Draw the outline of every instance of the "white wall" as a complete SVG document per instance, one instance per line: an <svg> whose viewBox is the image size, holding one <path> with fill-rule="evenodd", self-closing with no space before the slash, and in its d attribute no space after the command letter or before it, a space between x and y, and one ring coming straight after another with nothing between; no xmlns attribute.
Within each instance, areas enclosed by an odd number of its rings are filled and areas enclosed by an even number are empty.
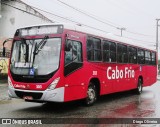
<svg viewBox="0 0 160 127"><path fill-rule="evenodd" d="M0 19L1 17L1 0L0 1Z"/></svg>
<svg viewBox="0 0 160 127"><path fill-rule="evenodd" d="M1 9L1 13L2 17L0 19L0 41L3 38L12 38L17 28L25 26L29 26L29 25L45 23L50 22L48 23L52 22L46 19L48 18L46 18L28 6L22 3L19 3L15 1L11 1L7 2L6 1L4 2L10 5L21 9L33 14L33 15L21 11L6 5L2 4Z"/></svg>

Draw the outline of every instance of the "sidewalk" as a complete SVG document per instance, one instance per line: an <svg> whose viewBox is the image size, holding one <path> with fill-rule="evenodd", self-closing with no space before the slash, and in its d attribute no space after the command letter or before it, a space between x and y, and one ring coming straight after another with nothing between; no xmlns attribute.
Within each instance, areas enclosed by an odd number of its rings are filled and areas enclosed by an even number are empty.
<svg viewBox="0 0 160 127"><path fill-rule="evenodd" d="M7 84L7 79L8 81L7 77L9 76L5 75L0 75L0 85L3 84Z"/></svg>
<svg viewBox="0 0 160 127"><path fill-rule="evenodd" d="M0 86L8 86L8 82L7 79L5 80L0 80Z"/></svg>
<svg viewBox="0 0 160 127"><path fill-rule="evenodd" d="M7 79L5 80L0 80L0 85L9 83L7 81Z"/></svg>
<svg viewBox="0 0 160 127"><path fill-rule="evenodd" d="M3 84L5 85L0 85L0 101L5 100L10 100L10 97L8 95L8 90L7 92L8 88L7 84Z"/></svg>
<svg viewBox="0 0 160 127"><path fill-rule="evenodd" d="M2 75L0 75L0 101L6 100L10 100L10 97L9 97L7 92L8 88L7 74L6 76Z"/></svg>

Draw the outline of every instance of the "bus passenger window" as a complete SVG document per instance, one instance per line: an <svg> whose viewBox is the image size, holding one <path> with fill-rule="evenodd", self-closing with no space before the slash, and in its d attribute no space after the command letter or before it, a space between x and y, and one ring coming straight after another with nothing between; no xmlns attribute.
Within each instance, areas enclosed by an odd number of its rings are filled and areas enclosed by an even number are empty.
<svg viewBox="0 0 160 127"><path fill-rule="evenodd" d="M152 54L151 59L151 61L152 65L156 65L156 53L154 52L150 53Z"/></svg>
<svg viewBox="0 0 160 127"><path fill-rule="evenodd" d="M133 47L129 46L128 48L129 62L129 63L133 63L136 64L137 62L137 49Z"/></svg>
<svg viewBox="0 0 160 127"><path fill-rule="evenodd" d="M103 48L103 60L106 62L110 62L111 61L110 58L110 51L109 53L110 44L106 41L104 41Z"/></svg>
<svg viewBox="0 0 160 127"><path fill-rule="evenodd" d="M103 47L103 61L108 62L116 62L116 44L113 42L111 42L104 40Z"/></svg>
<svg viewBox="0 0 160 127"><path fill-rule="evenodd" d="M140 64L144 64L145 62L145 54L143 49L138 49L137 56L138 54L138 63Z"/></svg>
<svg viewBox="0 0 160 127"><path fill-rule="evenodd" d="M93 41L90 39L88 39L87 42L87 59L91 61L95 60L94 59L94 53L93 50L94 52L93 47Z"/></svg>
<svg viewBox="0 0 160 127"><path fill-rule="evenodd" d="M72 60L72 50L71 52L72 48L72 41L71 40L67 40L65 47L65 64L67 64L71 62Z"/></svg>
<svg viewBox="0 0 160 127"><path fill-rule="evenodd" d="M116 44L114 42L110 42L110 57L111 61L109 62L116 62Z"/></svg>
<svg viewBox="0 0 160 127"><path fill-rule="evenodd" d="M101 40L97 38L89 37L88 36L87 43L87 59L90 61L101 61L102 60L101 47Z"/></svg>
<svg viewBox="0 0 160 127"><path fill-rule="evenodd" d="M117 44L117 62L120 63L128 63L128 57L127 50L127 46L121 44Z"/></svg>
<svg viewBox="0 0 160 127"><path fill-rule="evenodd" d="M149 51L145 51L145 64L149 64L147 65L151 64L151 52Z"/></svg>
<svg viewBox="0 0 160 127"><path fill-rule="evenodd" d="M69 40L67 40L66 44L65 48L66 46L65 51L65 65L66 65L73 62L82 62L82 47L80 42Z"/></svg>

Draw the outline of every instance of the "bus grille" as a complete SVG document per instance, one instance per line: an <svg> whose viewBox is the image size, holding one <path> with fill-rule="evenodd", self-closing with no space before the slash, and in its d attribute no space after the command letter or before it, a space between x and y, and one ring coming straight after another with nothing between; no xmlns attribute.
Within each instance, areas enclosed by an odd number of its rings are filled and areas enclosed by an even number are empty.
<svg viewBox="0 0 160 127"><path fill-rule="evenodd" d="M15 91L15 92L18 97L23 98L25 96L30 96L34 98L32 99L40 99L42 97L43 93L37 92L36 93L30 92L25 92L19 91Z"/></svg>

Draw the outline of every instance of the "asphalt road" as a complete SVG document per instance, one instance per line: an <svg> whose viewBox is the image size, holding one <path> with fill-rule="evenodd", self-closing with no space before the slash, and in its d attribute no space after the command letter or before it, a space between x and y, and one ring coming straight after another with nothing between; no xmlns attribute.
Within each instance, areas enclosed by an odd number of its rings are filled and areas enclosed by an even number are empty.
<svg viewBox="0 0 160 127"><path fill-rule="evenodd" d="M78 101L67 103L57 103L47 104L41 103L25 102L24 100L16 99L10 99L7 95L7 85L5 82L0 84L0 118L54 118L89 118L130 118L134 119L139 118L160 118L160 81L158 81L153 86L143 88L143 92L141 95L137 95L132 92L134 91L130 91L126 92L107 95L100 97L98 101L93 106L89 107L83 106L82 101ZM130 125L126 124L125 126L135 126L133 127L139 126L143 126L143 124L141 125L137 125L132 124ZM75 125L67 124L63 124L63 121L60 122L65 126L73 126ZM123 126L119 124L118 125L114 124L113 124L109 126ZM61 124L54 124L54 126L61 126ZM96 124L95 126L102 126L104 125L100 125ZM153 124L152 126L157 126L157 124ZM84 125L87 126L92 126L90 125ZM48 126L53 126L51 125L47 125ZM41 126L45 126L45 125L41 125ZM81 125L77 125L75 126L79 126ZM144 125L147 126L147 124ZM2 126L1 124L0 127Z"/></svg>

